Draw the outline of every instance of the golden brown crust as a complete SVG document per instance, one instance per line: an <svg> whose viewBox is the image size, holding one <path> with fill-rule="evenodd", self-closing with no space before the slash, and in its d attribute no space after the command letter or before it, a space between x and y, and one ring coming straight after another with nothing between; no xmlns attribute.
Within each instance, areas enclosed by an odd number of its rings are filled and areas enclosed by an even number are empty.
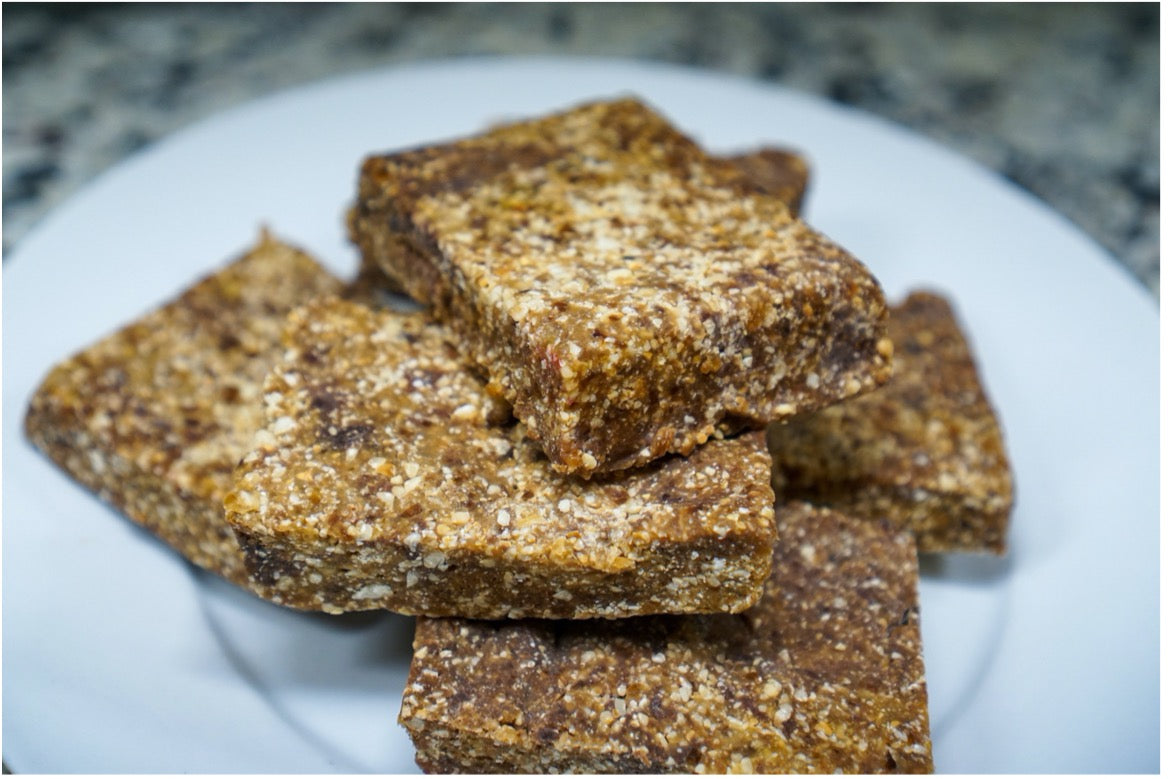
<svg viewBox="0 0 1168 779"><path fill-rule="evenodd" d="M915 533L921 552L974 551L1005 552L1008 519L1013 503L1013 483L1002 434L978 375L968 344L946 299L931 293L915 292L891 312L889 331L895 345L893 380L873 393L771 427L768 441L786 495L824 504L857 516L885 518Z"/></svg>
<svg viewBox="0 0 1168 779"><path fill-rule="evenodd" d="M781 198L762 192L735 164L708 156L664 120L635 100L618 100L493 130L475 138L365 160L351 226L361 252L456 330L466 355L489 375L491 389L507 399L559 471L586 474L634 467L671 452L687 453L713 435L767 422L869 390L887 378L889 356L883 294L869 272L844 250L793 217Z"/></svg>
<svg viewBox="0 0 1168 779"><path fill-rule="evenodd" d="M549 772L925 772L933 768L918 618L916 554L910 537L895 534L887 524L855 520L828 510L790 503L778 512L780 538L764 596L756 606L740 615L646 617L612 622L418 620L414 654L400 718L414 740L419 764L427 771L540 773Z"/></svg>
<svg viewBox="0 0 1168 779"><path fill-rule="evenodd" d="M647 613L740 611L757 600L767 571L774 532L769 456L760 432L708 443L688 458L666 458L642 470L589 481L557 474L505 408L459 360L449 329L418 314L403 314L324 297L291 314L286 339L289 351L265 384L265 425L239 469L236 486L226 500L228 515L247 556L254 583L262 596L298 608L338 611L384 608L411 614L478 616L616 617Z"/></svg>
<svg viewBox="0 0 1168 779"><path fill-rule="evenodd" d="M809 166L805 158L793 151L774 147L763 147L755 151L722 158L740 171L747 182L761 192L783 200L794 217L800 214L810 178ZM352 285L355 294L376 295L383 291L398 294L405 294L400 283L383 271L374 257L382 252L372 251L361 254L358 276ZM354 243L358 243L357 208L350 208L346 215L347 232ZM348 292L345 296L353 299Z"/></svg>
<svg viewBox="0 0 1168 779"><path fill-rule="evenodd" d="M68 473L139 524L145 526L189 560L242 585L247 579L239 548L223 517L222 504L236 465L261 422L260 389L263 378L280 352L279 333L288 310L314 294L339 291L341 284L306 255L265 235L244 257L186 290L180 297L54 367L33 396L25 422L27 437Z"/></svg>

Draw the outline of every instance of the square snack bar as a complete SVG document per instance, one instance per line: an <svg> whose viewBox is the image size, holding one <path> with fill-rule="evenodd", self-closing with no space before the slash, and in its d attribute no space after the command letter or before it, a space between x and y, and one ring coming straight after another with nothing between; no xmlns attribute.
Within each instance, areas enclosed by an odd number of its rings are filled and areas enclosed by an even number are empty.
<svg viewBox="0 0 1168 779"><path fill-rule="evenodd" d="M487 622L458 619L419 619L400 719L416 744L418 764L427 772L553 772L866 773L931 771L932 759L918 613L916 553L910 535L896 533L889 524L853 519L830 510L793 503L778 510L780 537L765 594L759 604L740 615L665 616L616 621L525 621Z"/></svg>
<svg viewBox="0 0 1168 779"><path fill-rule="evenodd" d="M70 475L135 522L149 529L190 561L243 586L248 580L240 549L224 518L222 502L232 482L234 470L262 423L261 385L282 350L279 338L287 312L315 294L339 292L342 284L306 255L265 235L246 255L185 291L180 297L54 367L32 397L25 422L27 437Z"/></svg>
<svg viewBox="0 0 1168 779"><path fill-rule="evenodd" d="M895 346L893 379L874 392L816 412L801 415L771 427L768 441L775 463L776 492L829 506L856 516L888 519L915 534L921 552L980 551L1004 553L1008 521L1013 502L1013 484L1002 433L979 377L968 344L946 299L932 293L915 292L891 311L889 330Z"/></svg>
<svg viewBox="0 0 1168 779"><path fill-rule="evenodd" d="M237 483L225 504L260 595L288 606L334 612L383 608L409 614L482 617L619 617L650 613L740 612L758 600L768 571L775 534L769 458L762 431L708 443L686 458L668 457L639 470L588 480L556 473L506 408L460 360L449 329L420 313L404 314L321 297L290 315L286 341L289 351L265 384L266 424L239 469Z"/></svg>
<svg viewBox="0 0 1168 779"><path fill-rule="evenodd" d="M688 453L708 438L813 409L874 388L887 378L890 358L883 293L872 275L850 254L794 217L782 198L764 192L736 164L709 156L642 103L627 99L586 105L560 114L506 126L453 143L368 158L363 165L350 227L363 255L455 329L466 357L488 375L490 390L508 400L558 471L585 475L634 467L671 452Z"/></svg>

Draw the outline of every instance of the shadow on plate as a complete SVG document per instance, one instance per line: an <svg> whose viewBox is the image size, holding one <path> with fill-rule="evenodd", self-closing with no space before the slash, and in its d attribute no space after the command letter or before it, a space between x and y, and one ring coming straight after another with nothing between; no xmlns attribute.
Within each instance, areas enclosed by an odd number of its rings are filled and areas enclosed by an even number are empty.
<svg viewBox="0 0 1168 779"><path fill-rule="evenodd" d="M919 555L920 576L924 579L935 580L979 586L994 586L1009 578L1014 568L1014 555L1008 553L1003 556L984 554L950 554L928 553Z"/></svg>

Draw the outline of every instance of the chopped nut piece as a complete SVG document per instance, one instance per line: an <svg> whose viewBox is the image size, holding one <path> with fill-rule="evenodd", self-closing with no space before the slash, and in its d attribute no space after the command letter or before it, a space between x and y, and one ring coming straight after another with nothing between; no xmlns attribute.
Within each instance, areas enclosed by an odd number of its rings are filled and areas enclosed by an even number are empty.
<svg viewBox="0 0 1168 779"><path fill-rule="evenodd" d="M872 393L771 426L768 443L775 460L775 488L784 495L827 505L856 516L886 518L915 534L921 552L972 551L1005 552L1007 523L1013 502L1012 478L1001 431L981 383L967 342L946 299L934 294L916 291L890 313L889 332L895 343L894 374L889 383Z"/></svg>
<svg viewBox="0 0 1168 779"><path fill-rule="evenodd" d="M708 156L659 116L633 99L587 105L558 115L503 127L463 141L366 159L350 226L364 256L456 330L464 354L489 376L489 388L509 401L558 471L585 474L635 467L671 452L688 453L715 434L758 426L790 413L817 408L881 384L889 372L883 345L886 314L882 291L869 272L847 252L794 217L782 199L766 193L734 164ZM812 371L820 378L815 387L805 380Z"/></svg>
<svg viewBox="0 0 1168 779"><path fill-rule="evenodd" d="M508 418L477 377L461 365L449 330L419 314L402 314L322 297L290 315L286 340L289 352L265 384L266 417L277 442L244 457L234 492L258 496L258 510L228 511L260 595L293 607L331 611L382 608L413 614L476 616L613 617L647 613L740 611L758 600L775 536L769 461L762 431L706 444L686 458L670 457L639 470L588 480L556 473L520 424L499 425ZM408 478L381 475L369 462L393 462ZM376 597L354 597L373 583L384 585ZM295 428L274 433L282 418L295 420ZM306 484L289 476L304 469L314 474ZM468 404L482 413L454 414ZM319 586L308 581L309 571L321 574ZM360 537L347 531L360 525Z"/></svg>
<svg viewBox="0 0 1168 779"><path fill-rule="evenodd" d="M923 772L933 769L918 618L916 553L911 538L883 523L855 519L804 504L789 504L778 510L779 537L770 578L761 602L740 615L646 617L619 621L474 621L459 619L418 619L414 655L399 718L415 742L419 766L433 772L579 773L752 772L850 773Z"/></svg>
<svg viewBox="0 0 1168 779"><path fill-rule="evenodd" d="M223 502L239 460L251 445L264 446L263 438L252 440L262 423L261 382L281 352L279 337L287 311L316 294L339 292L341 284L308 256L264 234L256 246L242 258L193 286L173 301L54 367L32 398L25 422L28 438L74 478L97 493L99 497L150 530L192 562L243 585L247 578L240 550L224 518ZM236 492L233 505L241 510L255 504L256 496Z"/></svg>

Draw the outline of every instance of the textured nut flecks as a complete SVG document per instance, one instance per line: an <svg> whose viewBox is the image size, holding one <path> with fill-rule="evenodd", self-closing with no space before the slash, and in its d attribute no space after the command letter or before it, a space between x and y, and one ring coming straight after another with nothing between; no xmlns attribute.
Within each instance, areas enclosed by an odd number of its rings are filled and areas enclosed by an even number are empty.
<svg viewBox="0 0 1168 779"><path fill-rule="evenodd" d="M946 299L932 293L915 292L890 313L889 332L895 343L894 375L886 385L866 395L771 426L768 439L775 462L776 489L787 495L827 505L857 516L885 518L915 533L920 551L1004 551L1009 514L1013 504L1013 482L1001 431L982 385L967 342Z"/></svg>
<svg viewBox="0 0 1168 779"><path fill-rule="evenodd" d="M320 298L291 314L285 340L289 350L264 385L266 428L272 441L244 457L227 507L259 594L292 607L330 611L384 608L411 614L475 616L619 617L637 614L741 611L757 600L768 570L775 531L769 460L762 431L707 443L686 458L668 457L639 470L586 480L557 473L509 412L459 360L450 330L420 314L404 314L332 298Z"/></svg>
<svg viewBox="0 0 1168 779"><path fill-rule="evenodd" d="M280 333L289 310L317 294L338 292L342 285L308 256L264 234L249 254L189 289L180 297L54 367L34 395L25 421L28 438L69 474L133 520L149 529L191 561L242 585L247 579L240 550L224 518L222 503L232 481L233 471L262 422L261 382L281 352Z"/></svg>
<svg viewBox="0 0 1168 779"><path fill-rule="evenodd" d="M764 147L755 151L723 158L740 172L749 186L783 201L794 216L798 216L809 184L810 175L808 162L796 152L786 149ZM361 254L358 277L347 288L346 297L375 305L385 293L403 293L401 285L382 270L371 251ZM358 242L358 210L354 208L347 213L347 226L350 238L354 243ZM696 420L691 416L685 416L683 422L692 426Z"/></svg>
<svg viewBox="0 0 1168 779"><path fill-rule="evenodd" d="M830 773L924 772L933 769L918 615L916 554L911 537L884 523L855 519L804 504L788 504L778 511L779 535L771 575L760 603L740 615L646 617L620 621L527 621L487 622L458 619L419 619L400 720L414 740L419 764L427 771L536 773L551 772L769 772Z"/></svg>
<svg viewBox="0 0 1168 779"><path fill-rule="evenodd" d="M848 253L792 216L785 202L732 162L710 157L656 114L634 100L617 100L504 127L465 141L366 159L350 227L361 253L457 331L467 357L489 375L490 389L508 400L559 471L585 474L634 467L671 452L687 453L713 435L767 422L871 389L887 378L884 298L872 275Z"/></svg>

